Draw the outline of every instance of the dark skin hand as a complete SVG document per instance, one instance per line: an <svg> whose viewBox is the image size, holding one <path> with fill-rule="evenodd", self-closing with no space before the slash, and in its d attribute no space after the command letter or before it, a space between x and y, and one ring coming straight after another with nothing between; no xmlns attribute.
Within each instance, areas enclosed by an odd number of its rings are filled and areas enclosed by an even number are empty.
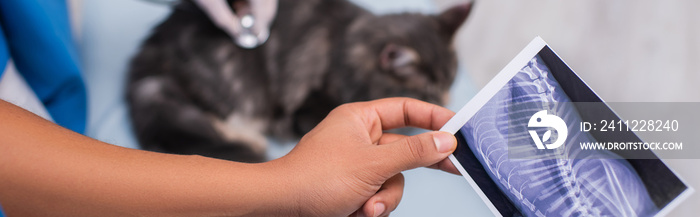
<svg viewBox="0 0 700 217"><path fill-rule="evenodd" d="M347 104L335 109L315 128L303 137L295 149L277 162L285 165L292 174L306 174L297 186L311 188L299 190L299 195L305 195L300 202L311 205L308 210L302 210L303 216L341 216L352 212L361 213L367 216L386 216L397 207L403 193L404 179L401 171L424 166L440 169L457 174L457 170L446 157L455 150L456 141L453 135L443 132L432 132L414 136L407 136L383 133L387 130L409 126L437 130L455 114L442 107L415 100L404 98L395 98L366 102ZM440 151L435 144L435 140L441 140ZM314 185L305 185L301 183L317 183Z"/></svg>
<svg viewBox="0 0 700 217"><path fill-rule="evenodd" d="M407 98L392 98L344 105L334 110L317 126L300 140L298 145L286 156L266 163L250 164L226 161L203 157L166 154L124 148L104 143L69 131L4 101L0 101L0 194L0 203L9 216L346 216L351 215L386 216L397 207L403 193L404 179L400 172L419 167L431 167L454 173L459 173L446 158L457 146L453 135L443 132L430 132L414 136L406 136L384 133L385 130L409 126L437 130L455 114L442 107Z"/></svg>

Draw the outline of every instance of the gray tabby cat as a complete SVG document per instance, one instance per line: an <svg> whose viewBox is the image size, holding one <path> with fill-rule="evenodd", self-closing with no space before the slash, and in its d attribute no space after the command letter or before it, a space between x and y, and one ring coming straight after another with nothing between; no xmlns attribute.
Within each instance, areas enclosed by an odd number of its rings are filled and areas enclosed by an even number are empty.
<svg viewBox="0 0 700 217"><path fill-rule="evenodd" d="M284 138L292 138L305 134L317 124L334 108L344 103L396 96L411 97L435 103L442 104L456 74L456 58L451 45L454 34L469 14L471 4L456 6L438 15L404 14L377 16L345 0L279 0L279 9L270 31L270 38L263 46L250 50L237 47L226 33L215 26L195 4L189 1L183 1L176 5L171 15L153 31L132 61L129 74L127 95L133 125L138 139L143 149L176 154L193 154L245 162L265 161L266 134Z"/></svg>

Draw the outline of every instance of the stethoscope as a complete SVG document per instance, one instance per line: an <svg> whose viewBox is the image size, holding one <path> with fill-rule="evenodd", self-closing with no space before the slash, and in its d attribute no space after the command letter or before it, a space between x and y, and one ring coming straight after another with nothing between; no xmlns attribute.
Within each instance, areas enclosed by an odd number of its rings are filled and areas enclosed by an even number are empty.
<svg viewBox="0 0 700 217"><path fill-rule="evenodd" d="M236 44L243 48L252 49L262 45L269 39L269 27L275 15L277 8L277 0L264 0L246 1L250 8L249 13L236 15L231 8L226 2L226 0L196 0L197 5L205 12L216 25L230 35Z"/></svg>
<svg viewBox="0 0 700 217"><path fill-rule="evenodd" d="M259 46L266 42L269 37L269 30L264 28L259 32L257 34L253 31L253 27L255 23L255 19L253 15L248 14L241 17L240 22L242 29L238 36L235 40L238 45L244 48L251 49Z"/></svg>

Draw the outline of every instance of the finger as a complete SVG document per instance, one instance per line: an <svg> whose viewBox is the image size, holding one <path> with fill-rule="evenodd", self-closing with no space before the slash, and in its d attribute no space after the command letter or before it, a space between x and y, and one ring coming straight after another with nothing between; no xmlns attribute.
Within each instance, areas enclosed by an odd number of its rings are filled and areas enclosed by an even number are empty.
<svg viewBox="0 0 700 217"><path fill-rule="evenodd" d="M447 158L435 164L429 166L429 168L436 169L451 173L456 175L460 175L461 174L451 161ZM379 142L380 145L385 144L392 143L401 139L403 139L407 137L408 136L398 134L388 133L384 133L380 139Z"/></svg>
<svg viewBox="0 0 700 217"><path fill-rule="evenodd" d="M389 133L383 133L381 137L379 139L378 144L385 144L392 143L399 140L404 138L407 137L407 136L399 134Z"/></svg>
<svg viewBox="0 0 700 217"><path fill-rule="evenodd" d="M437 163L430 166L429 167L429 168L436 169L451 173L457 175L461 175L461 174L449 158L447 158Z"/></svg>
<svg viewBox="0 0 700 217"><path fill-rule="evenodd" d="M373 217L380 216L387 216L391 212L395 210L401 200L403 193L404 186L405 182L403 174L399 173L386 181L382 186L379 191L368 200L362 207L360 212L362 212L367 216Z"/></svg>
<svg viewBox="0 0 700 217"><path fill-rule="evenodd" d="M368 102L364 102L364 106L369 107L365 111L376 114L376 116L371 114L366 116L373 119L369 119L370 126L366 126L370 129L375 124L380 124L382 130L386 130L410 126L433 130L437 130L443 126L455 113L443 107L414 99L408 98L388 98Z"/></svg>
<svg viewBox="0 0 700 217"><path fill-rule="evenodd" d="M241 31L241 25L239 19L225 0L199 0L195 2L216 24L222 26L227 26L231 29L234 34L239 34Z"/></svg>
<svg viewBox="0 0 700 217"><path fill-rule="evenodd" d="M409 136L395 142L389 144L377 146L378 151L372 153L379 155L374 157L384 166L380 168L384 174L395 174L407 170L419 167L427 167L437 163L447 158L447 156L455 150L457 141L455 137L451 134L446 132L429 132L413 136Z"/></svg>

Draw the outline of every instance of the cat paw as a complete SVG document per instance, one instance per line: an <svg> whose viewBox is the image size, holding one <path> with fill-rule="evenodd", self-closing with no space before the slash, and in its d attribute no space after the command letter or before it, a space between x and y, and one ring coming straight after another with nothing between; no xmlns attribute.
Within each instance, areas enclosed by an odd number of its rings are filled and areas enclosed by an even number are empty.
<svg viewBox="0 0 700 217"><path fill-rule="evenodd" d="M226 120L214 119L212 123L215 129L224 140L231 143L245 145L257 154L264 155L267 148L267 141L265 137L262 133L264 128L264 124L262 121L244 117L239 115L235 115L231 114Z"/></svg>

